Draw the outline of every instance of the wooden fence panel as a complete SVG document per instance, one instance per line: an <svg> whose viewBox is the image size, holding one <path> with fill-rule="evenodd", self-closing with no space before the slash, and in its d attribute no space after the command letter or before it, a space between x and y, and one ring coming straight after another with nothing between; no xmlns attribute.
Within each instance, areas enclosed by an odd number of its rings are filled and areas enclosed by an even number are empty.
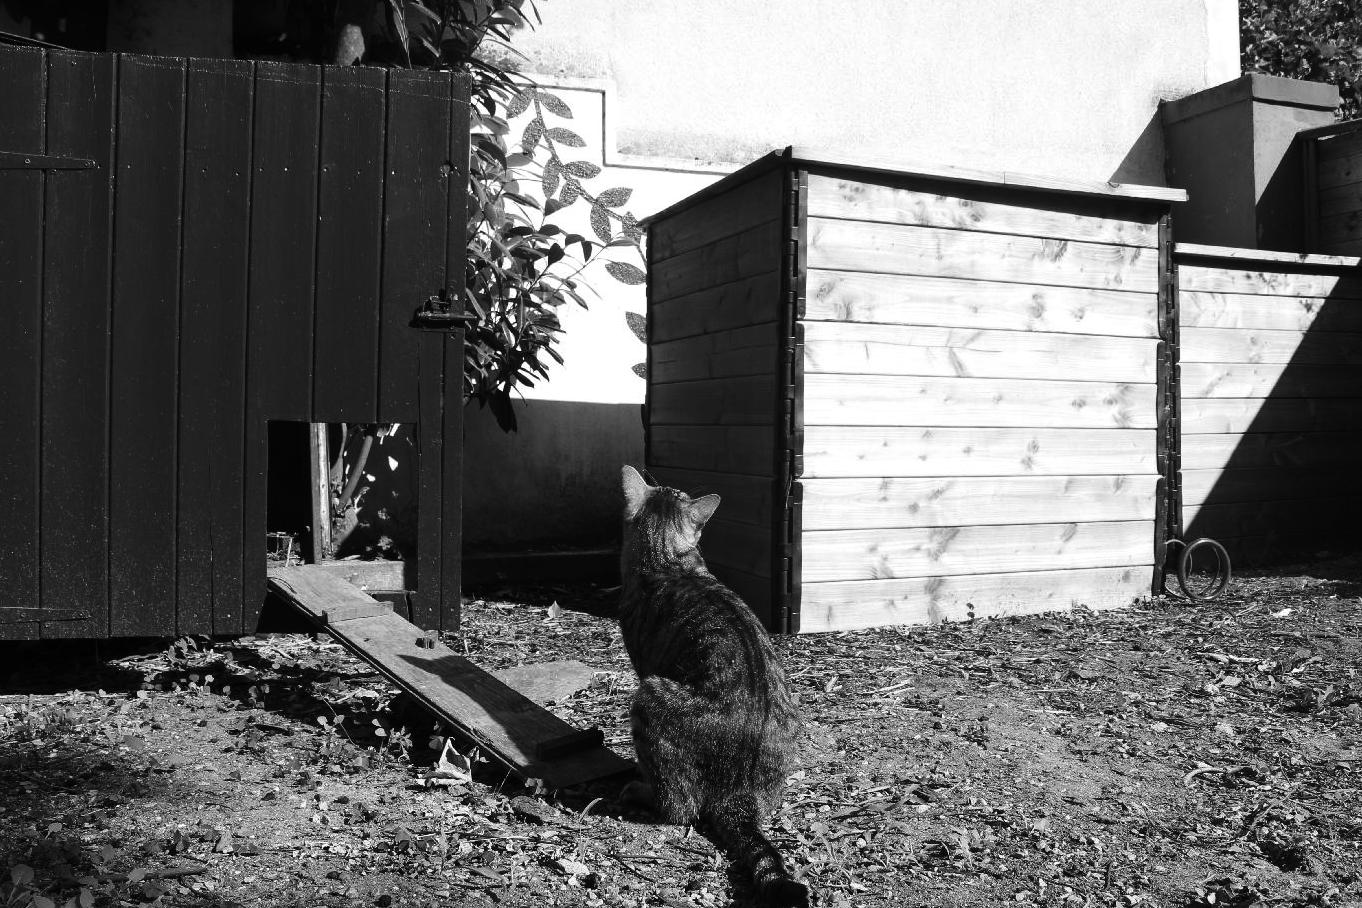
<svg viewBox="0 0 1362 908"><path fill-rule="evenodd" d="M47 153L95 160L97 170L52 171L47 178L44 248L62 253L44 256L44 286L42 443L41 584L44 607L89 608L89 620L46 624L44 637L96 637L108 634L108 502L109 358L112 188L114 124L115 58L55 51L48 54Z"/></svg>
<svg viewBox="0 0 1362 908"><path fill-rule="evenodd" d="M1362 492L1350 458L1362 409L1362 373L1356 347L1362 307L1357 288L1362 286L1356 260L1198 246L1177 247L1182 349L1178 394L1181 417L1179 497L1184 538L1210 536L1226 544L1235 558L1278 559L1321 546L1336 548L1338 527L1356 519L1352 500Z"/></svg>
<svg viewBox="0 0 1362 908"><path fill-rule="evenodd" d="M253 107L254 66L246 61L193 60L188 64L181 306L177 557L178 633L234 634L249 631L243 602L244 474L243 428L246 424L246 345L252 137Z"/></svg>
<svg viewBox="0 0 1362 908"><path fill-rule="evenodd" d="M320 106L319 68L304 65L257 63L255 85L248 332L244 545L246 592L265 589L269 443L269 420L307 421L311 420L316 216Z"/></svg>
<svg viewBox="0 0 1362 908"><path fill-rule="evenodd" d="M321 125L321 166L318 208L314 398L315 419L319 422L377 422L378 307L383 229L384 152L387 138L384 121L386 71L360 67L328 67L323 70Z"/></svg>
<svg viewBox="0 0 1362 908"><path fill-rule="evenodd" d="M389 77L386 183L384 187L384 221L383 272L379 337L379 420L385 422L416 422L418 408L417 393L420 357L418 337L409 325L416 309L445 286L444 266L448 204L445 193L454 172L448 151L450 74L394 70Z"/></svg>
<svg viewBox="0 0 1362 908"><path fill-rule="evenodd" d="M116 179L110 390L113 404L110 410L110 634L117 636L156 635L176 626L176 468L181 199L184 130L185 64L181 59L125 56L119 59L118 80Z"/></svg>
<svg viewBox="0 0 1362 908"><path fill-rule="evenodd" d="M0 221L0 308L5 314L6 334L4 355L0 357L0 381L13 434L0 449L0 514L6 515L0 522L0 585L5 591L5 606L36 610L40 605L40 571L39 530L41 457L39 425L41 411L43 254L43 217L44 171L35 169L0 170L0 195L5 209ZM43 53L23 48L0 56L0 150L41 154L45 151L46 69ZM37 621L18 623L21 615L0 612L0 619L10 623L0 627L0 634L10 639L31 639L40 635Z"/></svg>
<svg viewBox="0 0 1362 908"><path fill-rule="evenodd" d="M464 444L464 331L458 331L440 336L444 352L442 376L442 446L433 459L423 462L438 464L441 472L439 493L428 493L422 500L440 502L440 524L432 536L428 523L421 539L438 541L440 552L439 626L445 631L458 629L461 621L461 607ZM468 196L467 192L470 125L469 82L458 78L450 85L448 146L450 167L445 195L447 199L444 276L451 297L463 287L467 248ZM413 619L425 617L428 623L437 619L430 593L419 597L413 609ZM423 377L419 393L426 394L428 380ZM434 472L428 465L422 475ZM418 563L418 583L422 567Z"/></svg>

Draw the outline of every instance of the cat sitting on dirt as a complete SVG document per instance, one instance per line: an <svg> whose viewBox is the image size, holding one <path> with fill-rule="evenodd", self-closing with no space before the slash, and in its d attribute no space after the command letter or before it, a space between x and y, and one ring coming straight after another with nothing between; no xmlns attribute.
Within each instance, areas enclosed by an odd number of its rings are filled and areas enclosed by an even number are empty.
<svg viewBox="0 0 1362 908"><path fill-rule="evenodd" d="M622 468L625 503L620 622L624 643L640 682L631 710L632 735L645 783L631 782L621 796L655 809L668 823L705 823L732 858L747 865L760 896L771 906L809 906L811 892L791 877L780 856L761 830L763 821L779 803L794 752L799 720L780 664L763 627L741 599L709 573L698 548L701 531L720 503L717 494L693 500L680 491L650 485L632 466Z"/></svg>

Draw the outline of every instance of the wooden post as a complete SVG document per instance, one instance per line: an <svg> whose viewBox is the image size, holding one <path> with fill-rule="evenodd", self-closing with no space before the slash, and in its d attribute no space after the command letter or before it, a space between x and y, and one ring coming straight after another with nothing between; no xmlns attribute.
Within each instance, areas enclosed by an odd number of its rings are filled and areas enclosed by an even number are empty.
<svg viewBox="0 0 1362 908"><path fill-rule="evenodd" d="M328 556L332 547L331 534L328 435L328 425L324 423L310 423L309 452L311 503L311 537L309 559L311 563L319 563Z"/></svg>

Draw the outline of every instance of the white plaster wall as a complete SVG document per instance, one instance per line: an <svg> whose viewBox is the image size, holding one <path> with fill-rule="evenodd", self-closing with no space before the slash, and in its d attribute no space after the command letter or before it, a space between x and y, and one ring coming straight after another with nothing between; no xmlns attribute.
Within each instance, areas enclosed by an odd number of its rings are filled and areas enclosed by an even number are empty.
<svg viewBox="0 0 1362 908"><path fill-rule="evenodd" d="M798 144L968 166L1101 180L1119 172L1126 182L1163 183L1159 149L1149 140L1127 161L1153 117L1159 98L1182 96L1239 75L1236 0L844 0L691 0L676 4L650 0L553 0L540 5L543 24L516 37L536 72L614 80L621 152L745 163L769 147Z"/></svg>

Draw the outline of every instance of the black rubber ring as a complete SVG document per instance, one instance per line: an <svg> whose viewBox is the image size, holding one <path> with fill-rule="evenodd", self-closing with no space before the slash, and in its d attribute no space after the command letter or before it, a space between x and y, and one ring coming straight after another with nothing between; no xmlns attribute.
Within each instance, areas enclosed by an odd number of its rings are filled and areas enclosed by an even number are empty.
<svg viewBox="0 0 1362 908"><path fill-rule="evenodd" d="M1194 601L1212 601L1224 592L1231 579L1231 566L1228 554L1223 545L1212 539L1203 537L1186 544L1178 560L1177 573L1178 584L1185 596ZM1207 584L1198 590L1193 591L1188 575L1194 553L1201 548L1208 548L1215 554L1217 562L1214 575Z"/></svg>

